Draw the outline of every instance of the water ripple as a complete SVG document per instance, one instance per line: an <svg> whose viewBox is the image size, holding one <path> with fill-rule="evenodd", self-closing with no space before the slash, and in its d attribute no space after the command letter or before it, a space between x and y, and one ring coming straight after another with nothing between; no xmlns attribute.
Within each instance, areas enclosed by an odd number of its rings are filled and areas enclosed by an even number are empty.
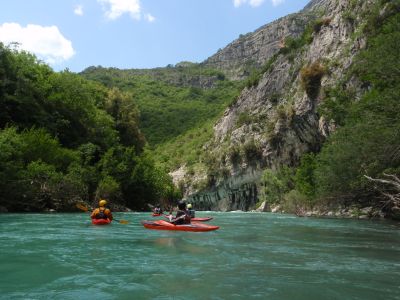
<svg viewBox="0 0 400 300"><path fill-rule="evenodd" d="M213 216L212 224L221 226L218 231L202 233L159 231L147 230L142 227L139 220L152 218L149 213L117 213L116 217L131 222L127 225L115 223L110 226L92 226L87 214L10 214L0 215L0 269L2 276L0 280L1 299L245 299L249 298L262 299L400 299L400 287L398 281L400 277L400 226L396 223L330 219L298 218L294 216L263 213L229 213L199 212L198 216Z"/></svg>

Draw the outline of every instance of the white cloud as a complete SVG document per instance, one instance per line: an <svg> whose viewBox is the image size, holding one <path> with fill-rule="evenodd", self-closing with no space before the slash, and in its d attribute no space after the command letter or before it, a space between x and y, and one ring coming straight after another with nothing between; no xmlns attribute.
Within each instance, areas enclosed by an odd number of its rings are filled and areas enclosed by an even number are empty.
<svg viewBox="0 0 400 300"><path fill-rule="evenodd" d="M257 7L261 5L266 1L264 0L233 0L234 7L240 7L241 5L248 4L252 7ZM277 6L282 3L286 1L284 0L271 0L273 6Z"/></svg>
<svg viewBox="0 0 400 300"><path fill-rule="evenodd" d="M246 3L247 0L233 0L234 6L234 7L238 7L245 3Z"/></svg>
<svg viewBox="0 0 400 300"><path fill-rule="evenodd" d="M285 2L285 0L272 0L272 2L273 6L277 6Z"/></svg>
<svg viewBox="0 0 400 300"><path fill-rule="evenodd" d="M249 1L250 6L255 7L259 6L265 1L263 0L250 0L250 3Z"/></svg>
<svg viewBox="0 0 400 300"><path fill-rule="evenodd" d="M55 64L60 63L71 58L75 53L73 49L71 41L67 40L60 32L58 28L55 26L44 27L39 25L29 24L25 27L23 27L16 23L5 23L0 26L0 41L6 44L16 42L20 44L19 48L35 54L41 59L50 64Z"/></svg>
<svg viewBox="0 0 400 300"><path fill-rule="evenodd" d="M154 22L155 21L155 17L150 14L146 14L145 17L145 19L149 22Z"/></svg>
<svg viewBox="0 0 400 300"><path fill-rule="evenodd" d="M83 6L81 5L77 5L74 9L74 14L79 15L77 16L82 16L83 14Z"/></svg>
<svg viewBox="0 0 400 300"><path fill-rule="evenodd" d="M155 17L148 13L143 15L140 0L96 0L103 6L103 10L105 11L105 15L109 20L114 20L126 13L130 15L132 19L139 20L144 19L149 22L155 22Z"/></svg>
<svg viewBox="0 0 400 300"><path fill-rule="evenodd" d="M126 13L128 13L133 19L140 20L141 18L141 8L140 1L138 0L97 0L98 2L102 4L105 11L105 14L108 19L114 20L118 18L122 15Z"/></svg>

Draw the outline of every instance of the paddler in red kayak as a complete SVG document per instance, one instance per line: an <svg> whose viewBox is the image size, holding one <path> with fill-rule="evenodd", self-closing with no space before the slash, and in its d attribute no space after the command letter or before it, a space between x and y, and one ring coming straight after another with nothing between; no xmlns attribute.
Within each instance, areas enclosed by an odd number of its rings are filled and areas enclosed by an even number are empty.
<svg viewBox="0 0 400 300"><path fill-rule="evenodd" d="M187 206L188 211L191 218L195 218L195 211L196 210L192 209L192 204L189 203Z"/></svg>
<svg viewBox="0 0 400 300"><path fill-rule="evenodd" d="M172 215L170 215L170 222L176 225L189 224L191 223L190 219L191 219L188 211L186 207L186 203L184 201L180 201L178 204L178 210L176 214L175 218L172 219Z"/></svg>
<svg viewBox="0 0 400 300"><path fill-rule="evenodd" d="M164 213L163 212L160 205L158 203L154 208L153 213L156 214L160 215Z"/></svg>
<svg viewBox="0 0 400 300"><path fill-rule="evenodd" d="M99 207L93 210L91 217L93 219L110 219L112 222L113 218L112 214L110 210L111 209L106 208L107 201L103 199L102 198L99 202Z"/></svg>

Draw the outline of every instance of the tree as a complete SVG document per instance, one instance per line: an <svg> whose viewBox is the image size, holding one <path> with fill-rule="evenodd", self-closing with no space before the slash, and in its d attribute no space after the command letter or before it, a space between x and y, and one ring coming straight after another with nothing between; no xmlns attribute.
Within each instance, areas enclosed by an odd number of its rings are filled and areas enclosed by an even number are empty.
<svg viewBox="0 0 400 300"><path fill-rule="evenodd" d="M122 93L118 88L112 88L107 94L105 106L108 113L114 118L116 125L116 129L118 130L120 138L120 142L125 146L135 146L138 154L142 151L145 144L145 139L139 128L139 124L140 114L138 109L131 95L127 93Z"/></svg>
<svg viewBox="0 0 400 300"><path fill-rule="evenodd" d="M314 172L316 167L316 162L314 153L309 153L302 156L300 166L297 168L295 176L295 186L298 191L304 195L311 199L314 198L316 189L315 182Z"/></svg>
<svg viewBox="0 0 400 300"><path fill-rule="evenodd" d="M383 204L383 210L388 211L392 218L400 219L400 180L399 176L393 174L389 174L383 173L384 178L374 178L364 175L368 180L378 185L377 187L382 195L384 196L385 200Z"/></svg>

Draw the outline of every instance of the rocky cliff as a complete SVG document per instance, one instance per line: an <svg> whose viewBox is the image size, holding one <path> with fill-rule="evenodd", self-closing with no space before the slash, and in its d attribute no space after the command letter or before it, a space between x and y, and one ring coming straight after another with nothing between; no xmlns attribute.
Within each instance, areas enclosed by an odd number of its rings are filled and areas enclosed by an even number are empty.
<svg viewBox="0 0 400 300"><path fill-rule="evenodd" d="M324 101L325 91L330 87L335 86L345 72L351 65L353 57L366 44L361 34L356 34L362 23L361 14L372 1L328 0L313 0L301 12L280 19L238 39L205 61L205 65L215 67L226 72L232 78L243 78L249 65L257 67L264 66L257 79L249 83L233 105L227 108L223 116L214 126L214 138L204 146L204 150L209 153L211 163L205 162L205 168L193 175L186 174L186 182L191 182L186 188L186 197L199 209L232 210L240 209L245 210L253 209L258 200L259 182L264 168L276 169L282 166L296 166L303 154L312 151L318 151L324 140L335 127L335 123L327 123L318 113L317 109L319 104ZM351 79L345 84L354 88L356 97L363 92L357 81Z"/></svg>
<svg viewBox="0 0 400 300"><path fill-rule="evenodd" d="M311 21L317 17L316 12L319 9L324 9L324 4L325 0L311 1L301 12L286 16L264 26L251 33L240 35L240 37L204 61L202 65L223 71L230 79L239 80L248 76L252 69L258 69L283 47L285 38L289 37L297 38L303 33L305 28Z"/></svg>

